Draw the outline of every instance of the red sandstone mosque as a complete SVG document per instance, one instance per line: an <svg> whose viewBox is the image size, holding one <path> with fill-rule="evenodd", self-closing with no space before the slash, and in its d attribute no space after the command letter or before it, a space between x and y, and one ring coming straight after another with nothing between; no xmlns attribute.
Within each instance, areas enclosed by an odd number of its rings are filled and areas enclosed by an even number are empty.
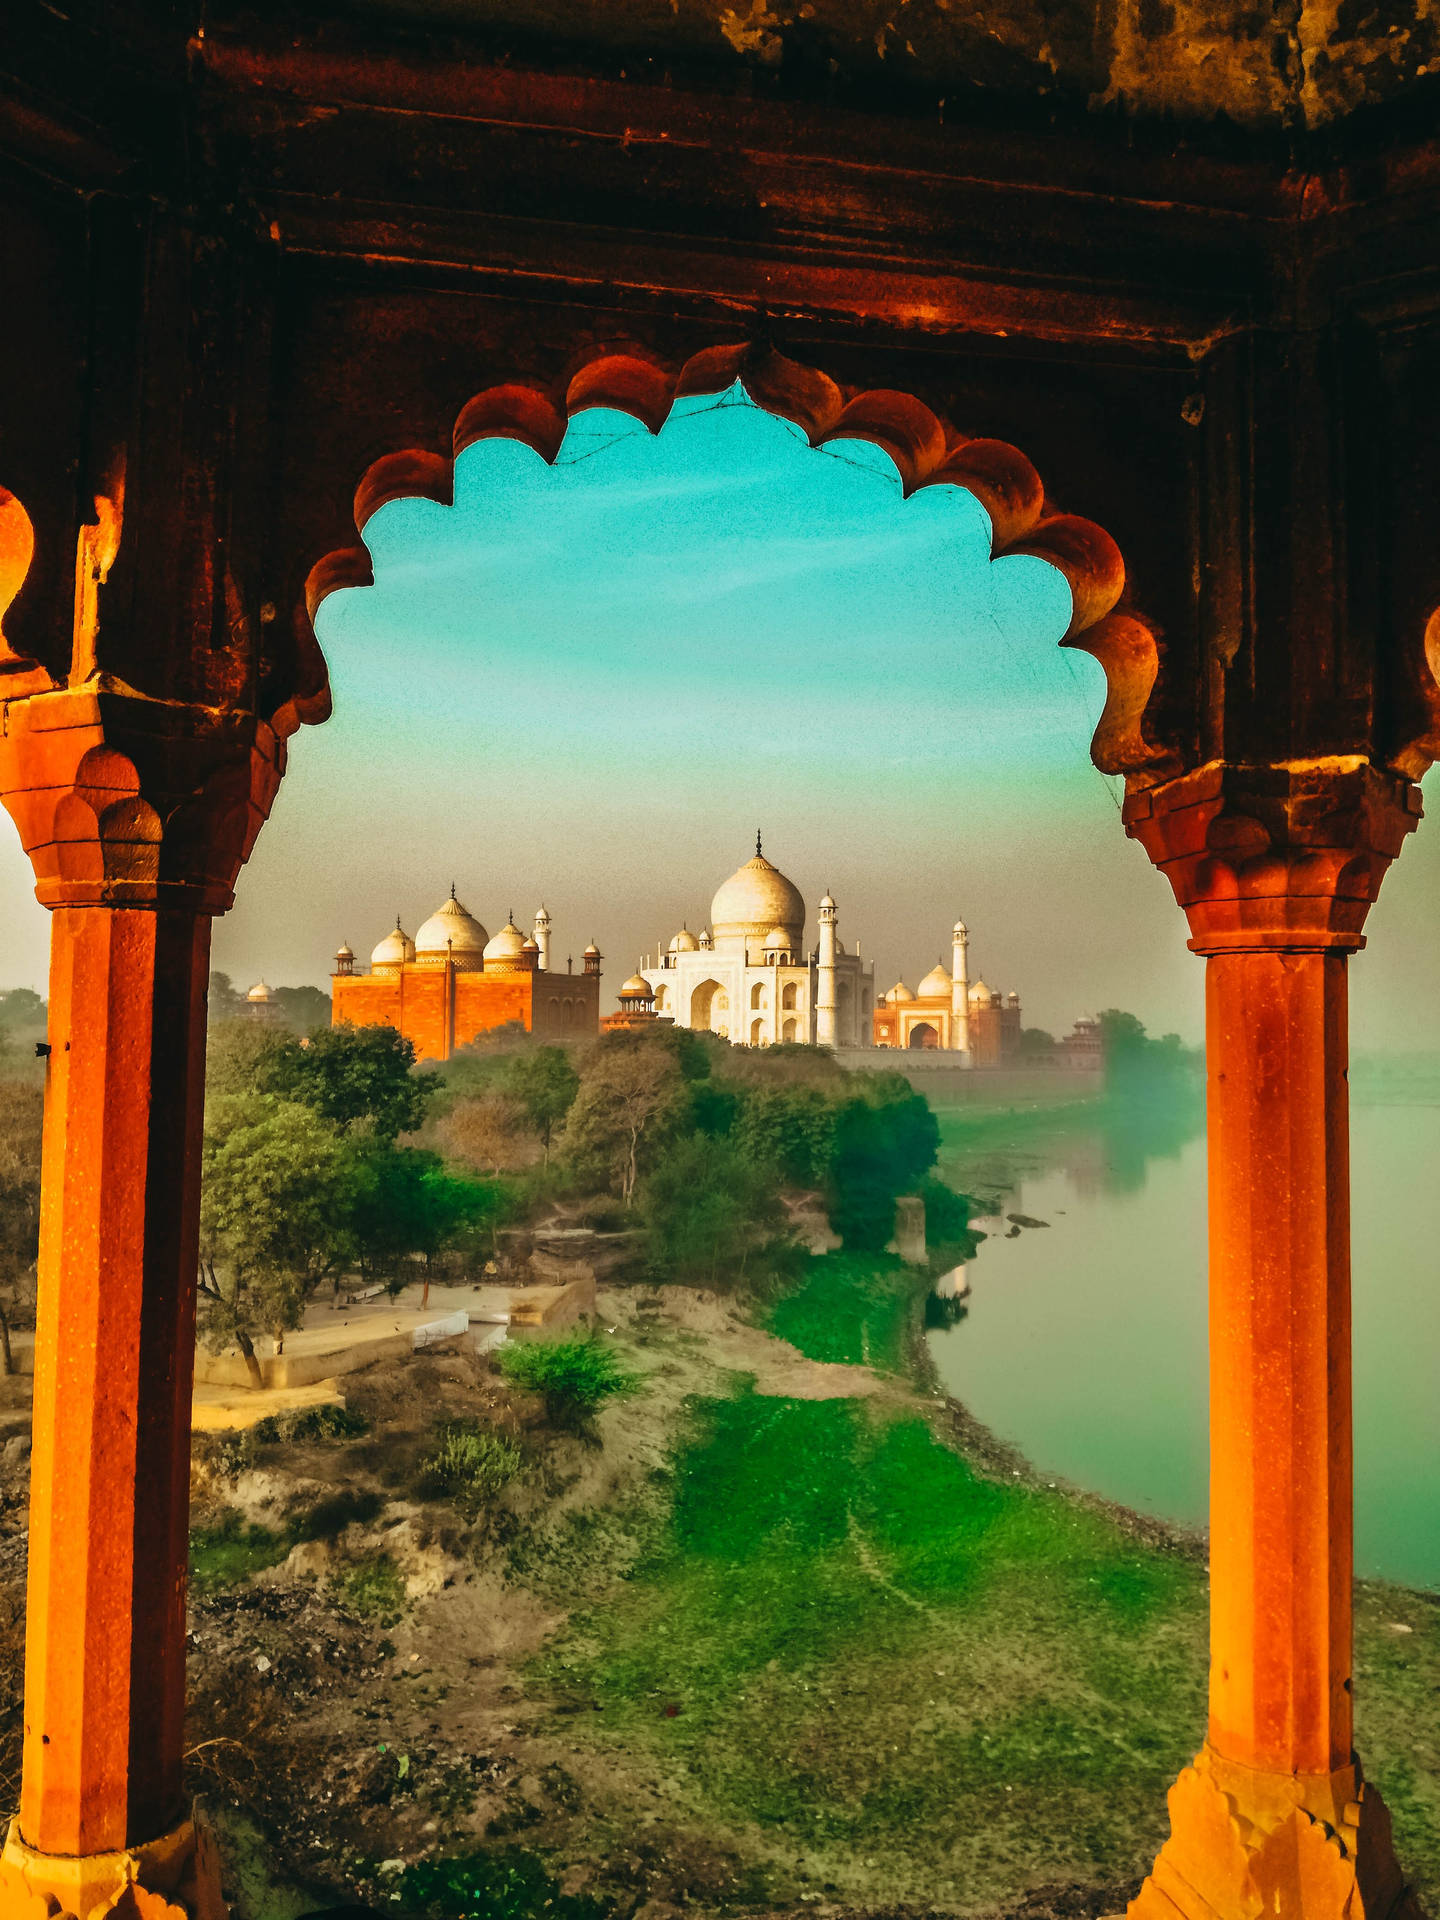
<svg viewBox="0 0 1440 1920"><path fill-rule="evenodd" d="M570 1039L598 1034L602 955L592 942L585 948L579 974L568 960L565 973L550 971L552 922L545 906L538 908L530 936L520 932L511 915L495 937L457 900L453 885L450 895L410 938L399 920L372 951L369 973L356 972L354 953L347 943L338 948L332 980L332 1024L391 1025L413 1042L418 1058L443 1060L484 1032L512 1023L545 1038Z"/></svg>

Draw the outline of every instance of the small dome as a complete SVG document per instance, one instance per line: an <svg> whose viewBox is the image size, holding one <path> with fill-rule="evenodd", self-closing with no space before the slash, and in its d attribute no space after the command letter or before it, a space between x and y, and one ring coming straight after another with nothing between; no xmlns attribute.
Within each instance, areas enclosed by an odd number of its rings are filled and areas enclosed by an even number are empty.
<svg viewBox="0 0 1440 1920"><path fill-rule="evenodd" d="M413 948L414 957L422 963L437 964L450 957L458 967L476 968L480 966L487 939L486 929L457 901L452 887L451 896L418 929Z"/></svg>
<svg viewBox="0 0 1440 1920"><path fill-rule="evenodd" d="M915 996L903 981L898 981L884 996L885 1000L892 1004L913 1001Z"/></svg>
<svg viewBox="0 0 1440 1920"><path fill-rule="evenodd" d="M371 967L397 967L414 960L416 951L415 944L404 932L398 917L394 929L383 938L373 950L371 956Z"/></svg>
<svg viewBox="0 0 1440 1920"><path fill-rule="evenodd" d="M770 932L765 941L765 949L766 953L788 951L792 948L790 935L786 928L777 925Z"/></svg>
<svg viewBox="0 0 1440 1920"><path fill-rule="evenodd" d="M669 945L669 951L673 953L698 951L700 944L695 935L689 932L688 928L683 928L674 937Z"/></svg>
<svg viewBox="0 0 1440 1920"><path fill-rule="evenodd" d="M551 923L548 908L542 903L537 909L534 919L535 927L549 927Z"/></svg>
<svg viewBox="0 0 1440 1920"><path fill-rule="evenodd" d="M600 957L600 950L592 941L586 947L583 951L585 957Z"/></svg>
<svg viewBox="0 0 1440 1920"><path fill-rule="evenodd" d="M486 968L502 968L507 965L516 965L522 963L527 943L525 937L510 919L484 947L483 957Z"/></svg>
<svg viewBox="0 0 1440 1920"><path fill-rule="evenodd" d="M780 926L794 933L793 945L798 945L806 917L805 901L797 888L759 852L729 878L714 895L710 918L717 937L763 938L773 926Z"/></svg>
<svg viewBox="0 0 1440 1920"><path fill-rule="evenodd" d="M532 937L527 937L523 942L522 947L522 951L526 953L533 953L538 954L540 950L539 945Z"/></svg>
<svg viewBox="0 0 1440 1920"><path fill-rule="evenodd" d="M837 910L837 903L827 890L819 905L821 911L832 911Z"/></svg>
<svg viewBox="0 0 1440 1920"><path fill-rule="evenodd" d="M653 994L651 984L641 975L637 973L626 980L619 990L619 998L623 1000L631 998L651 998Z"/></svg>
<svg viewBox="0 0 1440 1920"><path fill-rule="evenodd" d="M262 979L250 988L246 996L248 1003L269 1003L273 998L273 991L266 982Z"/></svg>
<svg viewBox="0 0 1440 1920"><path fill-rule="evenodd" d="M983 979L978 979L971 988L969 997L972 1005L990 1005L995 996Z"/></svg>
<svg viewBox="0 0 1440 1920"><path fill-rule="evenodd" d="M342 942L341 946L337 950L335 956L337 960L354 960L354 955L353 950L349 947L348 942Z"/></svg>
<svg viewBox="0 0 1440 1920"><path fill-rule="evenodd" d="M951 977L939 962L920 982L917 992L917 998L949 997L952 985Z"/></svg>
<svg viewBox="0 0 1440 1920"><path fill-rule="evenodd" d="M968 930L963 920L957 920L953 929L953 935L957 938L963 938L968 937Z"/></svg>

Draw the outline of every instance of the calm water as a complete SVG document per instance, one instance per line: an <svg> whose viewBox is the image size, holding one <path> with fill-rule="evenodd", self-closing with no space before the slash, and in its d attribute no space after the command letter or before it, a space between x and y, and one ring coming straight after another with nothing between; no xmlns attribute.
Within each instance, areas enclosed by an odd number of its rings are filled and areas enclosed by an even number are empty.
<svg viewBox="0 0 1440 1920"><path fill-rule="evenodd" d="M1018 1445L1036 1465L1133 1507L1186 1523L1204 1522L1206 1503L1205 1152L1198 1136L1153 1159L1095 1133L1076 1131L1012 1156L946 1151L941 1162L954 1184L974 1191L978 1175L1018 1176L1003 1208L1050 1222L1010 1240L996 1219L978 1221L991 1235L968 1270L972 1291L963 1320L930 1336L932 1354L947 1388L995 1432ZM1359 1573L1440 1586L1440 1107L1358 1107L1352 1114L1357 1560Z"/></svg>

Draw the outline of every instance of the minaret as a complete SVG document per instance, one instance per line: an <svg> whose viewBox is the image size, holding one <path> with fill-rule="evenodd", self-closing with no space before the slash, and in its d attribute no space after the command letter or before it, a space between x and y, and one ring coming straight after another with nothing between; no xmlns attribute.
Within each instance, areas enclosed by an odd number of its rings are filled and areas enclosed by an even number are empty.
<svg viewBox="0 0 1440 1920"><path fill-rule="evenodd" d="M837 906L828 890L818 908L819 935L816 1010L816 1040L819 1045L833 1046L837 1044L836 1021L836 988Z"/></svg>
<svg viewBox="0 0 1440 1920"><path fill-rule="evenodd" d="M539 951L538 970L547 973L550 969L550 944L552 924L547 908L542 904L536 912L534 920L534 939Z"/></svg>
<svg viewBox="0 0 1440 1920"><path fill-rule="evenodd" d="M968 931L963 920L957 920L953 928L952 945L952 1020L951 1049L969 1055L971 1051L969 1013Z"/></svg>

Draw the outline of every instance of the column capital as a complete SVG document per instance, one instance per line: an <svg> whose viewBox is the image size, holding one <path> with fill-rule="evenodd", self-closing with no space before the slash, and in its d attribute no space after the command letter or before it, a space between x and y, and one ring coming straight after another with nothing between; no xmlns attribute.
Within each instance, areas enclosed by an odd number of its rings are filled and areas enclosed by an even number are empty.
<svg viewBox="0 0 1440 1920"><path fill-rule="evenodd" d="M1389 865L1422 815L1420 788L1408 778L1359 756L1331 756L1265 764L1211 762L1156 785L1133 788L1124 803L1123 824L1167 878L1190 923L1192 951L1203 954L1252 951L1354 951L1363 946L1363 923Z"/></svg>
<svg viewBox="0 0 1440 1920"><path fill-rule="evenodd" d="M175 908L216 915L232 906L234 882L268 813L285 768L285 745L272 727L256 715L149 699L131 691L92 684L0 702L0 799L14 819L35 872L37 897L45 907L85 906Z"/></svg>

